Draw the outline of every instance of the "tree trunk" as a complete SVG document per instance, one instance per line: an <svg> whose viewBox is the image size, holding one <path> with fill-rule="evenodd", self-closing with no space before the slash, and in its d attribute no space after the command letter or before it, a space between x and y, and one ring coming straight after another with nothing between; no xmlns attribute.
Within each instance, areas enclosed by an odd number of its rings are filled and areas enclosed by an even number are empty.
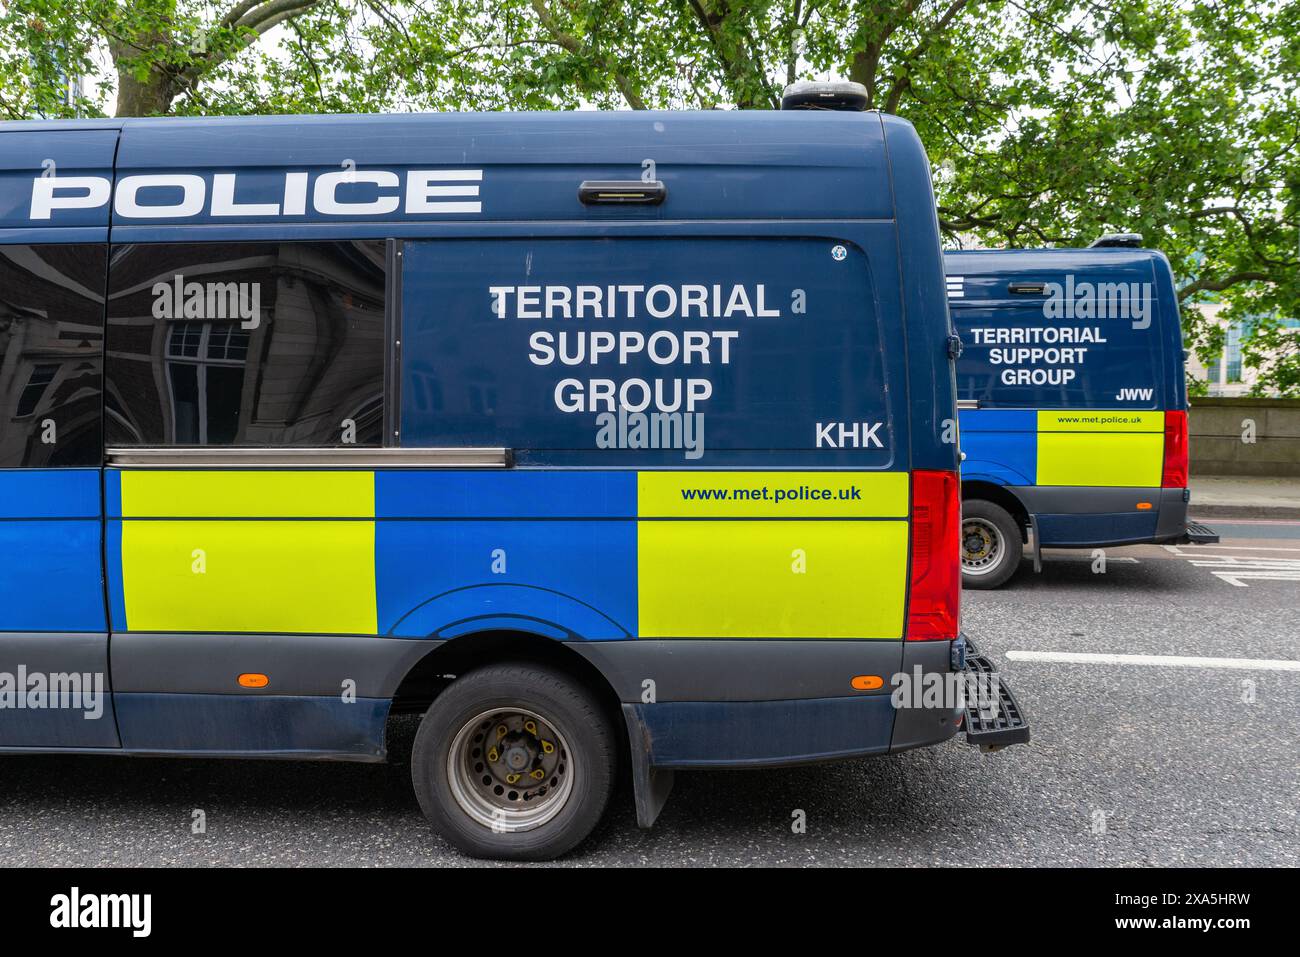
<svg viewBox="0 0 1300 957"><path fill-rule="evenodd" d="M117 32L109 37L108 47L117 76L117 103L115 113L117 117L164 115L170 112L172 103L179 91L175 76L165 67L174 57L176 40L169 25L159 25L157 21L149 27L131 29L133 25L129 15L121 15L113 25ZM161 11L164 24L169 24L174 8L174 0L161 0Z"/></svg>
<svg viewBox="0 0 1300 957"><path fill-rule="evenodd" d="M156 69L150 72L142 83L129 69L118 68L118 90L115 117L133 117L169 114L174 95L171 79Z"/></svg>

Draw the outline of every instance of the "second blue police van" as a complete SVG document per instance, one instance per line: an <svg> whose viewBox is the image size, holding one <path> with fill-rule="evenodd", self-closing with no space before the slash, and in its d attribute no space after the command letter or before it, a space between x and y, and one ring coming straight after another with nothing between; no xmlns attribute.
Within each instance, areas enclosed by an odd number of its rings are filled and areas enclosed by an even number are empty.
<svg viewBox="0 0 1300 957"><path fill-rule="evenodd" d="M963 578L967 587L994 588L1006 582L1018 569L1025 544L1032 545L1035 568L1041 567L1041 547L1092 548L1148 542L1217 541L1213 531L1188 521L1188 428L1183 343L1173 274L1163 253L1139 247L1140 237L1125 234L1103 238L1087 249L947 251L944 257L950 312L964 347L956 369L962 446Z"/></svg>

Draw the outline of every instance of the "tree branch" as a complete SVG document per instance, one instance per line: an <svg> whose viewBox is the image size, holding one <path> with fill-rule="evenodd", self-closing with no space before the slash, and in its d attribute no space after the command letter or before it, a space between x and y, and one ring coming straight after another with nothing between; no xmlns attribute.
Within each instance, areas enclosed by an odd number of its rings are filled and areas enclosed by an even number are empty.
<svg viewBox="0 0 1300 957"><path fill-rule="evenodd" d="M240 33L232 42L210 50L192 61L177 73L175 82L179 92L194 86L203 76L244 50L277 25L300 15L319 4L322 0L273 0L269 2L245 0L229 11L222 21L223 26ZM232 24L227 24L228 19L238 16Z"/></svg>
<svg viewBox="0 0 1300 957"><path fill-rule="evenodd" d="M923 55L935 38L942 34L957 16L970 4L972 0L952 0L941 16L930 28L926 30L913 48L905 54L896 70L886 97L884 112L896 113L902 96L910 86L911 82L909 73L916 59ZM980 0L973 0L976 5Z"/></svg>
<svg viewBox="0 0 1300 957"><path fill-rule="evenodd" d="M531 4L543 27L552 34L558 44L567 51L576 55L584 55L583 45L574 37L563 30L551 15L545 4L545 0L531 0ZM646 110L647 106L628 77L610 64L606 58L600 57L601 65L611 75L628 105L635 110Z"/></svg>
<svg viewBox="0 0 1300 957"><path fill-rule="evenodd" d="M779 107L779 98L771 88L766 76L753 64L753 57L746 52L742 43L739 49L731 49L723 35L723 28L733 11L724 1L717 12L706 11L701 0L689 0L689 4L699 24L703 27L730 87L736 103L743 109L758 107L761 101L748 90L749 81L757 78L759 87L765 92L768 107L775 109Z"/></svg>
<svg viewBox="0 0 1300 957"><path fill-rule="evenodd" d="M1222 291L1234 285L1245 282L1263 282L1276 283L1276 279L1264 272L1252 271L1239 271L1218 280L1206 278L1196 280L1180 288L1177 294L1180 302L1197 293L1206 291L1215 292Z"/></svg>

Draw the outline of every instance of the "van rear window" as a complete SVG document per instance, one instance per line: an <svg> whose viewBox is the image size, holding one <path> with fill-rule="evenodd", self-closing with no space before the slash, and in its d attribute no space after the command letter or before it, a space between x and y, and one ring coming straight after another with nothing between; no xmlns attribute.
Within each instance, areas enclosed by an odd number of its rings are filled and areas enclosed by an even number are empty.
<svg viewBox="0 0 1300 957"><path fill-rule="evenodd" d="M882 467L892 460L894 445L881 340L866 256L854 246L821 239L624 239L437 241L411 242L404 249L402 308L402 444L406 446L482 446L511 448L520 462L616 465L804 462Z"/></svg>
<svg viewBox="0 0 1300 957"><path fill-rule="evenodd" d="M1154 294L1149 269L1129 269L1112 275L1051 273L1038 276L948 276L951 315L964 347L957 365L958 397L986 408L1076 409L1089 407L1150 409L1159 407L1163 380L1163 315Z"/></svg>

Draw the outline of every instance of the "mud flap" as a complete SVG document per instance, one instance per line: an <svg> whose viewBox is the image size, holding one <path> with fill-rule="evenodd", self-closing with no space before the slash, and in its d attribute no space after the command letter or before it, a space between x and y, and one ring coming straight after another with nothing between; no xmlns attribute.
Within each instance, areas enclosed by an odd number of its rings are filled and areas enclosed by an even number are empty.
<svg viewBox="0 0 1300 957"><path fill-rule="evenodd" d="M649 730L642 721L634 704L623 703L622 708L629 736L629 751L638 828L647 829L652 826L665 804L674 784L674 772L670 769L652 768L650 760Z"/></svg>
<svg viewBox="0 0 1300 957"><path fill-rule="evenodd" d="M1042 562L1040 536L1036 515L1030 513L1030 519L1032 546L1032 551L1033 565L1035 573L1040 573L1042 570Z"/></svg>

